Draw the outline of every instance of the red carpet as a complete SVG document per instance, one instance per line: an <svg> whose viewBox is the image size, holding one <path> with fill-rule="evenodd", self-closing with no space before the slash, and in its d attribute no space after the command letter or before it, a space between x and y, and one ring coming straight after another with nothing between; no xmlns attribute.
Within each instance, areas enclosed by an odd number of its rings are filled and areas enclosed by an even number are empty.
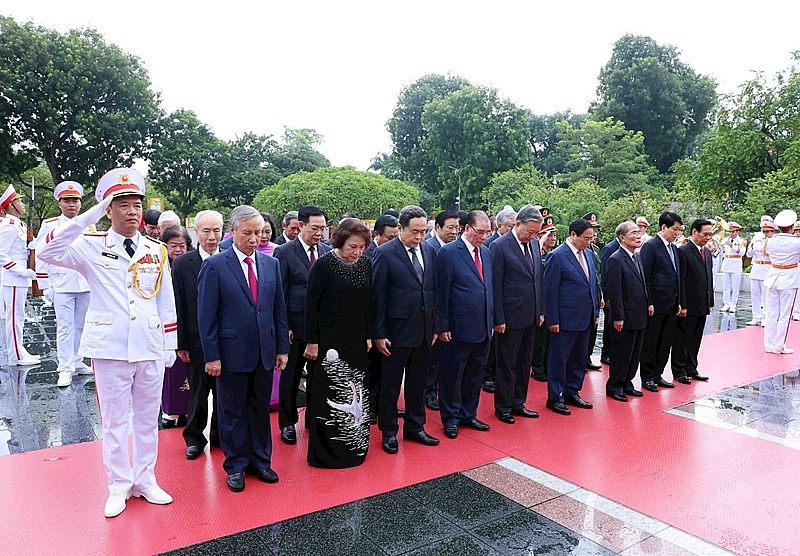
<svg viewBox="0 0 800 556"><path fill-rule="evenodd" d="M276 485L266 485L251 479L242 495L227 491L220 450L191 463L183 457L184 445L178 429L162 432L157 471L160 484L176 498L172 506L158 507L134 498L120 517L108 520L101 515L107 493L98 442L45 450L0 458L0 525L6 554L149 554L180 547L338 505L511 456L735 552L754 555L795 554L800 550L800 534L796 525L800 499L792 485L800 465L799 451L665 413L663 409L800 367L800 352L791 356L765 355L761 341L763 330L750 328L704 338L700 368L712 380L651 394L623 405L604 397L605 372L589 372L582 395L596 405L592 411L573 410L572 417L560 417L544 409L546 385L531 382L528 407L542 413L539 420L519 420L515 426L503 425L493 415L492 397L483 394L479 417L493 425L489 434L466 430L454 441L444 438L438 418L429 412L429 432L443 440L437 449L401 442L400 454L391 457L381 451L379 434L374 434L369 456L362 467L340 471L312 469L305 464L305 441L301 433L298 445L290 448L278 442L277 425L273 421L274 467L282 480ZM800 348L800 327L796 327L788 344Z"/></svg>

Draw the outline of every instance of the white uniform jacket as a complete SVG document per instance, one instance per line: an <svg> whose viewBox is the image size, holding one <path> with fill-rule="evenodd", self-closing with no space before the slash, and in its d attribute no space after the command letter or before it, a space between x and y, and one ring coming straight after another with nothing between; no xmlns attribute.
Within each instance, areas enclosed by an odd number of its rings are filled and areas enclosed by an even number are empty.
<svg viewBox="0 0 800 556"><path fill-rule="evenodd" d="M800 272L798 272L798 262L800 262L800 237L796 237L789 234L780 233L770 238L766 243L766 253L772 263L765 279L764 283L767 288L773 288L777 290L786 290L800 287Z"/></svg>
<svg viewBox="0 0 800 556"><path fill-rule="evenodd" d="M765 251L765 244L768 240L762 232L757 232L754 236L747 250L747 256L751 258L752 262L752 267L750 273L751 280L764 280L769 272L770 266L770 260Z"/></svg>
<svg viewBox="0 0 800 556"><path fill-rule="evenodd" d="M40 288L44 290L51 288L60 293L77 293L90 291L88 282L79 272L68 268L50 265L39 258L38 252L45 244L45 238L49 232L71 220L62 214L58 217L47 219L42 224L35 242L36 258L36 278Z"/></svg>
<svg viewBox="0 0 800 556"><path fill-rule="evenodd" d="M161 242L142 235L137 238L138 245L133 257L129 257L123 245L123 238L113 232L85 233L73 220L69 220L43 237L45 242L39 251L40 258L48 264L74 269L85 277L92 293L79 350L81 356L102 359L122 360L130 362L165 359L165 350L177 350L177 328L175 303L166 250ZM161 276L159 291L149 300L142 295L150 295L155 291L159 272Z"/></svg>
<svg viewBox="0 0 800 556"><path fill-rule="evenodd" d="M746 253L747 247L747 243L745 239L740 236L734 239L727 237L721 243L721 248L723 256L721 267L721 272L726 273L741 274L743 269L742 260Z"/></svg>
<svg viewBox="0 0 800 556"><path fill-rule="evenodd" d="M26 223L15 216L8 215L0 221L0 263L3 286L29 287L30 283L28 273L27 227Z"/></svg>

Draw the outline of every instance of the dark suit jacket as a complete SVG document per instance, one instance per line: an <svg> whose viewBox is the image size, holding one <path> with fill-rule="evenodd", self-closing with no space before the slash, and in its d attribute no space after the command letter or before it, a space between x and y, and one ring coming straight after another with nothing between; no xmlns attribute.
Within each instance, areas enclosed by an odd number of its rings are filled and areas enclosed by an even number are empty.
<svg viewBox="0 0 800 556"><path fill-rule="evenodd" d="M258 304L254 302L241 265L234 249L229 249L207 259L201 267L198 279L198 316L201 340L206 361L221 360L223 372L244 373L254 371L260 361L267 370L273 369L277 354L289 354L288 328L278 260L260 253L255 253L258 283Z"/></svg>
<svg viewBox="0 0 800 556"><path fill-rule="evenodd" d="M274 243L275 243L278 245L283 245L283 244L287 243L286 238L282 232L275 241Z"/></svg>
<svg viewBox="0 0 800 556"><path fill-rule="evenodd" d="M612 325L616 321L624 321L623 329L640 330L646 328L648 321L648 308L650 301L643 276L630 256L625 250L619 248L609 258L605 266L606 294L605 300L609 306L609 319Z"/></svg>
<svg viewBox="0 0 800 556"><path fill-rule="evenodd" d="M532 269L525 257L513 232L509 232L491 244L492 263L493 267L494 319L495 325L505 324L509 329L520 329L539 325L539 317L545 313L544 302L543 274L539 243L535 238L529 244L533 265Z"/></svg>
<svg viewBox="0 0 800 556"><path fill-rule="evenodd" d="M436 293L435 298L437 322L435 331L438 333L450 331L454 341L477 343L491 339L494 322L494 305L492 260L490 250L482 245L480 253L484 276L484 282L480 278L474 261L463 239L458 239L442 247L436 255Z"/></svg>
<svg viewBox="0 0 800 556"><path fill-rule="evenodd" d="M490 248L491 244L502 236L495 230L486 240L484 244L485 247Z"/></svg>
<svg viewBox="0 0 800 556"><path fill-rule="evenodd" d="M299 237L276 248L273 255L280 263L281 282L283 286L284 301L288 315L289 327L296 339L302 339L305 331L304 313L308 273L312 266ZM320 242L317 247L317 254L318 258L332 249L331 247Z"/></svg>
<svg viewBox="0 0 800 556"><path fill-rule="evenodd" d="M230 249L233 244L233 236L231 236L219 242L219 249L222 251L229 249Z"/></svg>
<svg viewBox="0 0 800 556"><path fill-rule="evenodd" d="M620 247L617 237L612 241L605 245L601 251L600 257L602 269L605 269L609 259ZM603 291L604 297L607 296L606 289L606 274L604 271L601 275L601 286Z"/></svg>
<svg viewBox="0 0 800 556"><path fill-rule="evenodd" d="M375 252L377 248L377 246L373 238L373 240L369 242L369 244L364 252L365 256L372 261L374 260Z"/></svg>
<svg viewBox="0 0 800 556"><path fill-rule="evenodd" d="M438 252L441 247L441 245L437 237L433 236L424 240L424 243L431 245L435 252L439 253Z"/></svg>
<svg viewBox="0 0 800 556"><path fill-rule="evenodd" d="M589 281L566 240L548 255L544 270L544 281L546 300L546 325L560 325L560 330L577 332L585 330L599 317L599 306L595 265L591 252L585 251L584 256L589 274Z"/></svg>
<svg viewBox="0 0 800 556"><path fill-rule="evenodd" d="M373 262L372 301L375 338L387 338L394 347L417 347L426 342L429 346L432 341L434 325L434 316L435 254L434 249L423 241L418 248L421 252L424 266L422 283L419 279L410 259L407 249L398 237L375 249Z"/></svg>
<svg viewBox="0 0 800 556"><path fill-rule="evenodd" d="M693 242L689 241L678 249L681 262L681 307L687 309L687 316L703 316L709 314L710 309L714 307L713 276L713 261L711 252L704 246L705 260L704 262L697 247Z"/></svg>
<svg viewBox="0 0 800 556"><path fill-rule="evenodd" d="M175 297L178 328L177 334L178 338L177 349L190 351L190 356L193 362L196 356L202 356L202 346L200 338L198 319L198 276L203 261L197 248L180 256L172 262L172 280Z"/></svg>
<svg viewBox="0 0 800 556"><path fill-rule="evenodd" d="M656 235L643 245L640 250L640 261L645 273L645 280L654 309L654 313L662 315L677 313L679 303L680 285L680 257L673 245L677 270L673 265L666 247L660 236Z"/></svg>

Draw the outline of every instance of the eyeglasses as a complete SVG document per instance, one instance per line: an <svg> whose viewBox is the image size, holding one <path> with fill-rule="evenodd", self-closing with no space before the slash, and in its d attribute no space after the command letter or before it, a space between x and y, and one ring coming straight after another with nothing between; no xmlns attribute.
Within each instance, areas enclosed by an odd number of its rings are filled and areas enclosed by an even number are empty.
<svg viewBox="0 0 800 556"><path fill-rule="evenodd" d="M306 226L313 232L320 232L324 230L325 228L325 226L317 226L314 225L310 226Z"/></svg>
<svg viewBox="0 0 800 556"><path fill-rule="evenodd" d="M481 230L470 226L475 233L480 236L487 236L491 234L491 230Z"/></svg>
<svg viewBox="0 0 800 556"><path fill-rule="evenodd" d="M642 236L644 235L643 232L639 231L634 231L626 234L625 235L633 237Z"/></svg>

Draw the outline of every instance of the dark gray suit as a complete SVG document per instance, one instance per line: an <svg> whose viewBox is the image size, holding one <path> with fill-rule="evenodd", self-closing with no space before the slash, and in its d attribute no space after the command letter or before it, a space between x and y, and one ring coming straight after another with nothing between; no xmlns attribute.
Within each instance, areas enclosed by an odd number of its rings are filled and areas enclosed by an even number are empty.
<svg viewBox="0 0 800 556"><path fill-rule="evenodd" d="M438 400L439 387L438 384L438 374L439 360L443 352L444 346L444 342L437 342L429 349L429 360L424 397L427 400ZM429 244L433 249L436 254L442 246L434 231L434 235L425 239L424 243Z"/></svg>
<svg viewBox="0 0 800 556"><path fill-rule="evenodd" d="M689 241L678 249L680 255L682 275L680 301L681 307L687 310L687 317L678 317L676 339L673 346L671 364L673 377L693 377L698 375L698 356L706 320L709 313L714 306L713 277L713 261L711 253L706 247L702 248L705 258L701 257L701 252L693 242Z"/></svg>

